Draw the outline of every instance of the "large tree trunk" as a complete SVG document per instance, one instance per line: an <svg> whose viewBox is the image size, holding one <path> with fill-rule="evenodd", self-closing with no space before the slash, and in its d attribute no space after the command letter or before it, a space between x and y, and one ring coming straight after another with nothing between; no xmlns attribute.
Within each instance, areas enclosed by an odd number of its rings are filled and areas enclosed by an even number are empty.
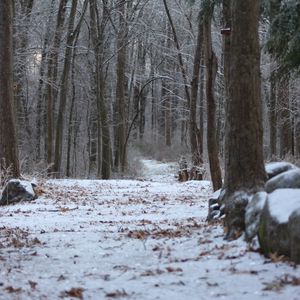
<svg viewBox="0 0 300 300"><path fill-rule="evenodd" d="M228 229L227 238L235 238L244 228L244 210L249 198L248 195L252 195L258 191L263 189L266 177L264 168L263 151L262 109L260 83L260 50L258 36L259 7L260 1L256 0L232 0L232 15L230 69L229 88L229 96L226 114L226 136L225 173L225 186L226 192L225 196L226 216L225 223Z"/></svg>
<svg viewBox="0 0 300 300"><path fill-rule="evenodd" d="M10 172L5 176L19 177L20 173L18 155L17 140L16 135L13 104L13 73L12 50L12 0L2 0L0 3L0 117L1 115L0 124L0 172Z"/></svg>
<svg viewBox="0 0 300 300"><path fill-rule="evenodd" d="M219 155L216 131L216 108L214 91L216 75L217 75L217 68L218 68L216 56L212 48L211 31L211 27L212 11L206 13L204 19L203 23L204 27L205 47L206 76L206 87L207 109L207 145L211 177L214 191L219 190L222 186L222 180L220 164L219 159Z"/></svg>

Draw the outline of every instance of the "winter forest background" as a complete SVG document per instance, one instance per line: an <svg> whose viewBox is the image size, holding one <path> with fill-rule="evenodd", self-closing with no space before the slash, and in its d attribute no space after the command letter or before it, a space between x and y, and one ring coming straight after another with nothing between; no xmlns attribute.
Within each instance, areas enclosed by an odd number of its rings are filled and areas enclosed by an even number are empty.
<svg viewBox="0 0 300 300"><path fill-rule="evenodd" d="M14 41L14 91L18 142L22 172L47 172L59 177L109 178L115 174L131 174L139 169L136 158L142 155L168 160L178 160L181 155L189 155L194 165L208 162L207 146L215 145L209 152L215 158L219 155L222 168L224 153L225 94L224 44L228 38L226 34L227 22L220 1L178 0L171 1L141 0L134 1L86 0L58 1L20 0L14 2ZM261 45L261 66L264 134L263 145L265 158L297 160L300 154L299 77L297 70L299 63L299 0L289 1L274 0L261 2L259 37ZM216 79L209 77L210 63L217 67ZM215 62L205 59L206 50L215 53ZM207 89L209 84L213 84L213 99L208 99Z"/></svg>

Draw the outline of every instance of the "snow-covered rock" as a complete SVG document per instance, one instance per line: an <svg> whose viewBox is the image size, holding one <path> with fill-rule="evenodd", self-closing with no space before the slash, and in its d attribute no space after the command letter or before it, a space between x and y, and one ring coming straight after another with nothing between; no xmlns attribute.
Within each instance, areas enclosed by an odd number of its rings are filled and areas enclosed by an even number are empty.
<svg viewBox="0 0 300 300"><path fill-rule="evenodd" d="M249 202L246 208L245 219L245 239L250 242L253 238L257 235L260 222L260 220L261 214L268 196L269 195L265 192L257 192Z"/></svg>
<svg viewBox="0 0 300 300"><path fill-rule="evenodd" d="M265 254L276 253L279 255L285 255L291 257L296 263L300 263L300 189L278 189L269 195L262 211L258 234L260 245Z"/></svg>
<svg viewBox="0 0 300 300"><path fill-rule="evenodd" d="M274 162L268 163L265 165L265 169L269 179L270 179L278 175L289 170L297 168L296 166L288 162L281 161L283 162Z"/></svg>
<svg viewBox="0 0 300 300"><path fill-rule="evenodd" d="M282 173L268 180L265 186L265 189L267 193L271 193L277 189L283 189L290 188L295 189L300 188L300 170L298 167L297 169L293 169Z"/></svg>
<svg viewBox="0 0 300 300"><path fill-rule="evenodd" d="M2 193L0 201L0 205L10 205L8 204L16 203L22 201L30 201L36 199L37 197L34 191L31 183L27 181L16 179L11 179L7 184L4 189Z"/></svg>
<svg viewBox="0 0 300 300"><path fill-rule="evenodd" d="M221 205L219 200L221 193L222 190L220 189L216 191L215 191L210 197L208 201L208 212L207 221L210 221L218 219L221 215L221 213L220 209Z"/></svg>
<svg viewBox="0 0 300 300"><path fill-rule="evenodd" d="M294 262L299 263L300 263L300 209L297 209L290 215L289 220L290 243L291 249L291 258Z"/></svg>

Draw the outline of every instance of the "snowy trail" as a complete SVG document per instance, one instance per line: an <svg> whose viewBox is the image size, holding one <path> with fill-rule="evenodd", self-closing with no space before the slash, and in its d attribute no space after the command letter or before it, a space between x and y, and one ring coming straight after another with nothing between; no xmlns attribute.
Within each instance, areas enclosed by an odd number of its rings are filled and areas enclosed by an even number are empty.
<svg viewBox="0 0 300 300"><path fill-rule="evenodd" d="M51 180L44 184L45 194L34 202L0 208L0 299L116 299L156 299L169 300L234 299L284 299L295 300L300 298L300 269L284 262L272 263L257 253L248 251L247 246L242 239L229 243L223 241L223 233L220 225L208 226L205 221L207 210L207 198L211 191L208 182L193 182L178 183L170 172L174 171L174 165L162 164L152 161L145 161L145 180L112 180L106 181L84 180Z"/></svg>

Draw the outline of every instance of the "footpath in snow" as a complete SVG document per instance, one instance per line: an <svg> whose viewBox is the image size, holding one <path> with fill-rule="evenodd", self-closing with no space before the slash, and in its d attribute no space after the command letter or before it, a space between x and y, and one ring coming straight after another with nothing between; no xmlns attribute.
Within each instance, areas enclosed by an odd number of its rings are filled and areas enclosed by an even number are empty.
<svg viewBox="0 0 300 300"><path fill-rule="evenodd" d="M156 299L169 300L233 299L300 300L300 268L286 262L273 262L257 253L249 251L246 243L241 239L229 243L223 240L222 225L208 225L205 221L207 213L207 199L211 191L209 181L194 181L179 183L174 176L177 166L144 160L145 176L138 180L50 180L43 184L44 194L31 203L22 203L7 207L0 207L0 300L21 299L131 299L148 300Z"/></svg>

